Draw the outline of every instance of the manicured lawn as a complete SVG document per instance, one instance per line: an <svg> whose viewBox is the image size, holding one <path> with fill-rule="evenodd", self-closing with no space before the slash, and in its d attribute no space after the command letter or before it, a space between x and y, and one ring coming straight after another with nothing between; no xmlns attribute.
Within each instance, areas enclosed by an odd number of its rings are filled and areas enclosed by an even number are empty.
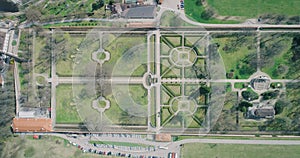
<svg viewBox="0 0 300 158"><path fill-rule="evenodd" d="M80 123L81 121L81 119L77 111L77 107L74 103L73 105L72 102L73 96L72 85L59 85L56 90L56 123Z"/></svg>
<svg viewBox="0 0 300 158"><path fill-rule="evenodd" d="M83 55L83 58L80 58L77 53L78 53L77 48L80 48L80 45L83 40L84 40L85 36L81 35L71 35L67 33L66 33L62 35L53 35L61 38L62 38L63 41L56 45L58 46L55 47L58 47L55 51L57 57L56 70L57 74L60 76L66 76L79 75L75 73L79 73L80 70L79 70L75 72L73 70L74 62L79 58L82 60L86 58L90 59L92 57L88 55Z"/></svg>
<svg viewBox="0 0 300 158"><path fill-rule="evenodd" d="M115 100L115 98L111 95L105 97L110 100L110 108L104 112L105 116L113 123L116 124L120 124L121 120L121 115L123 111L118 105Z"/></svg>
<svg viewBox="0 0 300 158"><path fill-rule="evenodd" d="M290 0L286 1L282 0L238 0L240 1L234 0L207 0L208 4L217 11L218 14L224 16L243 16L249 18L256 18L260 15L267 14L278 14L294 16L299 15L300 13L298 6L300 6L300 1L298 0ZM187 3L186 6L188 6Z"/></svg>
<svg viewBox="0 0 300 158"><path fill-rule="evenodd" d="M37 83L42 85L46 84L46 80L45 77L41 76L37 76L39 77L36 77L36 81Z"/></svg>
<svg viewBox="0 0 300 158"><path fill-rule="evenodd" d="M141 65L135 69L131 75L133 77L143 77L143 76L147 71L147 65L145 64L143 64Z"/></svg>
<svg viewBox="0 0 300 158"><path fill-rule="evenodd" d="M129 91L132 98L135 103L140 105L143 106L147 106L148 103L147 98L148 100L148 95L147 90L142 86L144 85L129 85Z"/></svg>
<svg viewBox="0 0 300 158"><path fill-rule="evenodd" d="M255 35L236 34L232 34L234 35L226 35L219 37L220 36L213 37L213 41L218 45L219 45L218 51L219 51L224 63L226 72L228 73L232 72L234 73L233 78L237 77L241 79L246 79L256 71L256 66L254 61L257 61L256 54Z"/></svg>
<svg viewBox="0 0 300 158"><path fill-rule="evenodd" d="M121 124L124 125L145 125L147 119L144 117L140 117L128 114L125 109L124 107L129 106L127 105L117 105L121 102L119 101L117 102L113 95L109 95L105 97L110 100L110 108L104 112L104 113L107 118L107 119L111 121L111 123L119 125Z"/></svg>
<svg viewBox="0 0 300 158"><path fill-rule="evenodd" d="M234 83L234 88L239 89L240 89L244 88L244 84L246 83L238 82L236 83Z"/></svg>
<svg viewBox="0 0 300 158"><path fill-rule="evenodd" d="M145 71L144 67L141 67L141 65L146 63L147 59L147 50L144 44L146 43L146 35L144 34L123 34L119 35L109 35L108 38L108 44L104 45L104 49L111 53L110 56L111 57L109 61L105 62L103 65L103 69L107 70L111 70L114 69L114 74L112 75L123 76L141 76L143 75ZM139 48L141 49L136 49Z"/></svg>
<svg viewBox="0 0 300 158"><path fill-rule="evenodd" d="M201 15L205 10L203 6L198 3L199 0L187 0L189 1L185 1L185 13L187 17L193 20L203 23L220 23L218 24L226 23L230 23L234 24L235 23L239 23L239 21L234 21L230 20L224 21L216 19L209 19L207 20L202 18Z"/></svg>
<svg viewBox="0 0 300 158"><path fill-rule="evenodd" d="M269 157L276 158L280 158L284 157L295 158L299 157L300 152L299 148L300 146L296 145L285 145L287 146L281 145L251 145L229 144L209 144L193 143L191 144L185 144L183 148L182 149L182 153L183 157L190 158L188 157L209 158L213 158L217 157L224 158L243 157L252 158L271 158Z"/></svg>
<svg viewBox="0 0 300 158"><path fill-rule="evenodd" d="M33 57L35 61L34 69L35 73L46 74L49 76L50 76L50 74L51 60L46 60L49 59L51 56L51 54L49 54L46 56L42 56L42 54L45 50L44 49L46 45L47 39L48 38L46 34L45 37L39 36L34 39L35 45ZM50 48L49 51L48 53L50 53Z"/></svg>
<svg viewBox="0 0 300 158"><path fill-rule="evenodd" d="M172 115L169 109L170 108L165 107L163 108L161 108L161 124L165 124L168 122L166 122L173 114Z"/></svg>
<svg viewBox="0 0 300 158"><path fill-rule="evenodd" d="M156 89L152 88L151 92L150 96L151 94L151 99L150 103L151 101L150 106L151 106L150 111L151 109L150 114L152 115L151 118L150 122L151 120L151 125L155 127L156 125L156 113L155 115L156 111L156 107L155 104L156 106L155 99L156 99L155 94L155 90Z"/></svg>
<svg viewBox="0 0 300 158"><path fill-rule="evenodd" d="M101 101L98 102L99 107L101 108L105 108L106 106L106 102L101 100Z"/></svg>

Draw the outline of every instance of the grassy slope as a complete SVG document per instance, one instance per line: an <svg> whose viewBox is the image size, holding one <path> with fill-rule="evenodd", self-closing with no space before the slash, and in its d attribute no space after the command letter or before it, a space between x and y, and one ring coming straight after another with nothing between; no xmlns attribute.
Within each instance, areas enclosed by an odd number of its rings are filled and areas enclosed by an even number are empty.
<svg viewBox="0 0 300 158"><path fill-rule="evenodd" d="M300 1L298 0L291 0L287 1L279 0L238 0L240 1L234 0L208 0L208 4L212 7L217 11L219 15L228 16L243 16L249 18L254 18L260 16L258 15L267 14L276 14L291 15L289 16L295 15L299 15L300 13L300 9L299 11L298 6L300 6Z"/></svg>
<svg viewBox="0 0 300 158"><path fill-rule="evenodd" d="M28 149L32 149L33 156L30 157L35 158L51 158L55 157L66 158L72 157L81 158L91 158L95 157L100 158L105 157L99 155L86 153L82 153L77 147L73 146L72 146L65 140L57 137L53 137L45 136L41 139L39 140L35 140L30 136L24 137L26 138L16 137L10 138L6 143L6 147L5 145L4 151L0 156L5 157L24 158L25 153L29 154Z"/></svg>
<svg viewBox="0 0 300 158"><path fill-rule="evenodd" d="M185 13L188 18L189 16L189 18L199 22L206 23L221 23L219 24L224 23L239 23L239 21L223 21L216 19L212 19L206 20L201 18L201 13L205 10L203 6L196 5L196 1L198 0L187 0L189 1L185 1Z"/></svg>
<svg viewBox="0 0 300 158"><path fill-rule="evenodd" d="M256 18L260 15L267 14L280 14L290 16L295 16L300 14L300 10L298 8L300 5L300 0L291 0L287 1L279 0L238 0L240 1L234 0L207 0L209 6L213 8L219 15L224 16L240 16L246 18ZM205 20L200 17L201 13L205 10L203 6L196 5L196 0L185 1L185 12L188 17L196 21L204 23L239 23L239 21L222 21L217 19L213 19Z"/></svg>
<svg viewBox="0 0 300 158"><path fill-rule="evenodd" d="M228 144L207 144L193 143L191 144L185 144L182 150L182 152L183 156L187 158L189 157L208 158L217 157L228 158L237 157L258 158L256 157L263 158L271 158L269 157L276 158L285 157L285 155L291 158L295 158L299 156L300 153L299 146L294 146L272 145L250 145Z"/></svg>

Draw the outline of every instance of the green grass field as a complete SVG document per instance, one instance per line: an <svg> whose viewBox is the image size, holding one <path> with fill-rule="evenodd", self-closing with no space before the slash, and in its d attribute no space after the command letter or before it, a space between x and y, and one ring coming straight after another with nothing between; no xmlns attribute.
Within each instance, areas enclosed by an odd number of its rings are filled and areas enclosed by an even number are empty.
<svg viewBox="0 0 300 158"><path fill-rule="evenodd" d="M235 21L231 20L224 21L212 18L207 20L202 18L201 17L202 12L206 11L205 10L203 6L196 2L199 0L187 0L189 1L185 1L185 13L187 17L195 21L197 21L203 23L215 23L219 24L226 23L233 23L231 24L239 23L239 21Z"/></svg>
<svg viewBox="0 0 300 158"><path fill-rule="evenodd" d="M41 54L45 51L44 48L46 45L47 37L48 39L47 34L45 37L39 36L34 39L35 45L33 46L35 46L33 50L33 58L35 62L34 69L35 73L46 74L49 76L50 76L50 64L51 66L50 60L42 59ZM48 58L51 56L49 55L46 57Z"/></svg>
<svg viewBox="0 0 300 158"><path fill-rule="evenodd" d="M300 137L275 137L277 136L271 137L267 137L259 136L261 137L247 136L192 136L182 135L177 137L176 136L176 141L178 141L186 139L226 139L243 140L300 140Z"/></svg>
<svg viewBox="0 0 300 158"><path fill-rule="evenodd" d="M291 16L296 16L300 14L300 10L298 8L300 5L300 0L291 0L287 1L279 0L242 0L238 1L234 0L207 0L208 6L212 8L218 15L223 16L236 16L240 17L240 20L245 20L249 18L257 18L261 15L268 14L273 14ZM188 17L193 20L204 23L239 23L242 21L224 20L220 20L213 18L208 19L204 19L200 16L205 10L202 4L197 1L199 0L190 0L185 2L185 12Z"/></svg>
<svg viewBox="0 0 300 158"><path fill-rule="evenodd" d="M230 73L232 70L234 74L233 78L237 76L238 77L244 79L246 79L256 71L256 65L251 64L247 64L248 62L256 60L256 55L255 36L253 35L236 34L238 35L226 35L219 37L217 37L219 36L213 37L214 44L215 43L220 46L219 47L218 52L219 50L221 56L224 63L226 72ZM251 58L249 57L251 54ZM250 66L252 66L251 70ZM255 67L255 69L252 68Z"/></svg>
<svg viewBox="0 0 300 158"><path fill-rule="evenodd" d="M268 59L269 60L264 60L264 64L262 66L262 71L268 74L271 78L276 79L288 78L292 79L295 76L288 74L291 60L291 54L290 49L292 45L293 37L294 36L298 36L299 34L292 35L286 34L279 34L264 33L262 36L261 57ZM269 56L269 52L274 52L272 53Z"/></svg>
<svg viewBox="0 0 300 158"><path fill-rule="evenodd" d="M129 88L129 93L130 93L132 98L134 102L142 106L147 106L148 102L148 95L147 90L142 86L144 85L130 85Z"/></svg>
<svg viewBox="0 0 300 158"><path fill-rule="evenodd" d="M244 88L244 84L246 83L238 82L236 83L234 83L234 88L239 89L240 89Z"/></svg>
<svg viewBox="0 0 300 158"><path fill-rule="evenodd" d="M112 33L109 37L109 41L108 44L104 45L104 49L111 53L110 56L110 60L104 63L103 66L105 70L111 70L115 67L114 75L121 76L141 76L143 75L145 71L145 67L136 64L140 64L144 62L141 61L146 61L147 57L146 47L144 47L144 44L146 44L146 38L145 34L130 34L112 35ZM134 53L135 49L133 49L138 47L140 46L141 50L138 51L145 51L142 53L140 52Z"/></svg>
<svg viewBox="0 0 300 158"><path fill-rule="evenodd" d="M112 124L133 125L145 125L147 119L143 117L138 117L133 115L129 115L124 109L124 106L120 106L116 100L113 95L109 95L105 97L110 100L110 108L104 112L104 116L106 116L108 120L110 120ZM144 106L145 108L147 107L145 106Z"/></svg>
<svg viewBox="0 0 300 158"><path fill-rule="evenodd" d="M71 35L67 33L64 34L55 34L56 38L55 36L54 39L57 38L57 39L61 38L62 40L63 41L58 44L57 45L55 51L57 57L56 70L58 76L67 76L78 75L77 72L78 71L74 72L73 69L74 63L76 58L79 58L77 53L79 52L76 49L80 47L81 42L84 40L85 36L79 35ZM83 59L88 58L90 59L91 57L87 55L85 55L84 54Z"/></svg>
<svg viewBox="0 0 300 158"><path fill-rule="evenodd" d="M191 144L185 144L183 148L182 149L182 154L184 158L196 157L199 158L235 158L235 157L239 158L243 157L252 158L280 158L285 157L294 158L298 158L300 153L299 146L295 145L288 146L280 145L251 145L229 144L209 144L193 143Z"/></svg>
<svg viewBox="0 0 300 158"><path fill-rule="evenodd" d="M47 158L52 158L57 157L64 158L68 158L72 157L77 158L105 158L104 156L96 155L97 154L84 153L75 146L71 145L68 141L61 138L48 136L43 136L42 139L36 140L33 139L32 136L28 136L24 137L20 136L16 136L18 137L14 137L7 139L9 140L5 143L4 152L0 153L0 157L7 158L11 157L12 158L42 158L40 157Z"/></svg>
<svg viewBox="0 0 300 158"><path fill-rule="evenodd" d="M72 85L59 85L56 90L56 103L57 101L56 110L56 123L80 123L81 121L81 119L77 111L77 107L71 103L73 98L73 96Z"/></svg>
<svg viewBox="0 0 300 158"><path fill-rule="evenodd" d="M242 16L248 18L256 18L260 15L267 14L279 14L291 16L295 16L300 14L300 11L298 7L300 6L300 1L298 0L290 0L286 1L282 0L238 0L240 1L232 0L207 0L208 4L217 11L218 14L224 16Z"/></svg>

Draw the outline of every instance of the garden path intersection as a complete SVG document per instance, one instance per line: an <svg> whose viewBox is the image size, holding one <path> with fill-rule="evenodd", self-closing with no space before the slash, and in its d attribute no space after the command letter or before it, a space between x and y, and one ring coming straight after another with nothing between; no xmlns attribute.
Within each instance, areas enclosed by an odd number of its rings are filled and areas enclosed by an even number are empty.
<svg viewBox="0 0 300 158"><path fill-rule="evenodd" d="M51 114L53 133L39 133L43 135L52 135L61 137L81 146L86 149L100 149L88 141L98 141L140 143L155 147L154 151L141 151L106 148L100 150L118 152L125 151L132 154L152 155L164 157L170 152L180 153L181 144L192 143L206 143L235 144L300 145L300 141L279 140L205 139L200 137L205 136L211 131L217 122L224 108L229 92L235 93L237 99L234 104L238 105L245 89L253 91L262 98L261 94L268 91L271 86L259 85L255 87L253 82L264 79L281 86L279 93L283 95L287 92L286 85L299 83L300 79L288 76L274 77L267 71L265 53L266 36L273 36L277 34L300 35L299 25L229 24L204 24L192 21L185 16L184 11L178 10L171 0L166 0L165 4L161 6L155 20L138 20L144 22L157 22L157 28L96 28L92 29L52 28L44 33L50 36L51 44L51 66L49 76L33 74L34 84L37 76L43 76L51 86ZM185 139L168 143L149 141L144 135L154 135L164 133L175 135L188 135L199 136L200 139ZM160 26L162 14L170 11L184 21L194 26L186 27L166 27ZM70 107L80 121L70 123L65 120L60 121L62 114L67 118L68 112L64 113L64 107ZM236 45L243 45L244 49L239 52L235 50L228 54L224 53L230 41L238 40ZM16 91L17 107L20 99L20 86L18 66L15 66ZM68 101L62 102L60 94L69 96ZM70 45L69 51L61 50L62 45ZM37 46L35 42L38 35L34 32L33 48ZM237 119L237 130L231 132L243 133L248 131L240 131ZM248 62L239 57L244 55L250 58ZM76 133L75 137L59 133ZM111 21L110 19L91 19L97 21ZM260 134L274 134L270 132L256 131ZM248 68L243 75L239 69ZM9 55L18 55L15 53L3 52ZM78 21L85 21L90 19L74 19ZM62 89L67 90L62 94L58 92ZM238 41L240 36L244 37L242 42ZM243 84L243 88L237 88L238 84ZM115 19L116 23L125 19ZM167 151L158 147L168 147ZM131 135L139 135L133 139ZM24 23L20 28L27 27ZM33 64L38 60L32 60ZM136 20L125 20L131 22Z"/></svg>
<svg viewBox="0 0 300 158"><path fill-rule="evenodd" d="M235 83L250 82L255 76L264 75L258 67L258 71L247 79L226 79L223 61L221 57L212 58L212 53L217 56L219 52L208 52L207 50L213 39L208 35L223 32L219 30L215 31L210 31L172 30L159 30L139 31L131 30L122 32L121 30L107 31L91 30L93 34L99 34L100 36L93 37L95 41L98 37L99 44L102 48L101 36L104 36L118 32L122 38L122 34L143 34L147 40L138 48L132 48L136 54L143 53L147 55L134 57L128 61L124 61L125 56L132 50L126 51L116 64L110 77L100 78L96 76L90 75L86 77L76 75L69 77L53 75L48 81L52 83L52 94L55 94L55 87L61 84L83 85L96 84L100 82L118 87L120 85L142 85L147 91L147 113L141 115L147 118L148 131L156 132L160 132L161 129L168 130L168 123L163 123L161 119L161 109L164 107L172 107L171 102L168 104L162 103L162 93L166 93L169 85L179 87L178 95L173 95L167 92L171 100L176 96L180 96L184 98L190 98L191 93L187 95L187 87L191 89L196 89L204 85L210 86L216 84L221 84L221 89L216 91L223 92L226 83L230 83L232 87ZM137 67L144 64L147 65L145 71L137 76L125 75L120 76L118 71L127 71L132 73ZM199 79L199 75L189 69L196 63L202 69L203 77ZM271 82L291 83L300 82L297 79L270 79ZM185 130L189 130L183 121L181 126L174 128L174 132L182 132ZM135 66L124 69L122 64L133 62ZM56 74L55 62L52 63L52 74ZM198 121L199 127L208 125L212 123L204 121L205 125ZM60 34L67 33L72 33L72 31L64 31L59 30L56 32ZM53 104L51 109L55 109L55 95L52 95ZM260 51L258 44L257 49L257 59L259 61ZM151 124L151 117L155 116L155 125ZM196 133L206 132L206 129L199 129ZM170 121L178 114L178 110L169 120ZM207 107L208 103L201 103L196 107L205 105ZM52 117L55 121L55 113L53 112ZM112 59L113 57L113 52L109 52ZM213 65L217 62L213 60L218 60L218 65ZM139 61L132 61L139 57ZM155 105L155 111L151 111ZM189 42L193 45L185 44ZM180 101L180 106L184 105ZM98 124L103 120L98 120ZM86 32L87 36L91 33ZM259 44L260 38L257 38ZM90 67L94 69L95 65ZM55 56L54 50L52 55ZM86 65L78 65L85 67ZM236 34L238 31L234 31ZM97 50L103 50L103 48ZM103 71L101 67L100 71ZM202 64L202 62L207 64Z"/></svg>

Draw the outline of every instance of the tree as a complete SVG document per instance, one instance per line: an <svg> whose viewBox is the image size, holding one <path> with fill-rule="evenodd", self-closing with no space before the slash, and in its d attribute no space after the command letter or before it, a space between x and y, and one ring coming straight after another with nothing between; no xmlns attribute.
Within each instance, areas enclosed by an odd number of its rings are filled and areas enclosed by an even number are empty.
<svg viewBox="0 0 300 158"><path fill-rule="evenodd" d="M30 7L32 8L28 8L25 12L26 17L28 22L33 22L42 20L40 18L42 15L39 9L35 7Z"/></svg>
<svg viewBox="0 0 300 158"><path fill-rule="evenodd" d="M293 53L292 60L294 62L300 59L300 37L298 36L297 36L293 38L292 46L291 49Z"/></svg>
<svg viewBox="0 0 300 158"><path fill-rule="evenodd" d="M216 123L213 128L214 131L232 131L237 130L237 128L235 116L235 112L236 111L232 112L229 110L223 110Z"/></svg>
<svg viewBox="0 0 300 158"><path fill-rule="evenodd" d="M92 4L92 11L98 10L99 9L103 7L104 5L104 1L103 0L100 0L96 1L96 2Z"/></svg>
<svg viewBox="0 0 300 158"><path fill-rule="evenodd" d="M201 0L196 0L195 5L198 6L202 6L202 4Z"/></svg>
<svg viewBox="0 0 300 158"><path fill-rule="evenodd" d="M277 115L281 113L283 112L281 111L283 111L285 106L286 106L287 103L282 100L278 100L275 104L275 114Z"/></svg>
<svg viewBox="0 0 300 158"><path fill-rule="evenodd" d="M252 107L253 105L251 103L244 101L242 101L238 106L238 110L245 113L246 112L247 112L248 107Z"/></svg>
<svg viewBox="0 0 300 158"><path fill-rule="evenodd" d="M292 121L288 118L287 117L281 118L277 117L273 120L270 120L266 122L266 128L267 126L266 130L273 131L289 131L291 129L291 125Z"/></svg>
<svg viewBox="0 0 300 158"><path fill-rule="evenodd" d="M201 13L201 18L205 20L209 20L214 14L214 11L212 9L208 9L204 11Z"/></svg>
<svg viewBox="0 0 300 158"><path fill-rule="evenodd" d="M6 83L4 88L0 88L0 109L1 107L0 116L0 153L4 153L1 151L3 150L4 142L5 142L7 138L8 138L13 135L12 134L10 126L12 118L15 116L15 103L14 88L13 69L8 69L7 73L6 71L5 79Z"/></svg>
<svg viewBox="0 0 300 158"><path fill-rule="evenodd" d="M109 5L113 5L114 1L113 0L109 0Z"/></svg>
<svg viewBox="0 0 300 158"><path fill-rule="evenodd" d="M251 90L245 90L247 91L242 91L242 96L245 100L250 101L258 99L258 97L259 97L257 93L256 93Z"/></svg>
<svg viewBox="0 0 300 158"><path fill-rule="evenodd" d="M262 99L265 100L273 99L277 98L277 97L279 94L279 90L274 90L276 91L268 91L261 94L262 97L263 95Z"/></svg>

